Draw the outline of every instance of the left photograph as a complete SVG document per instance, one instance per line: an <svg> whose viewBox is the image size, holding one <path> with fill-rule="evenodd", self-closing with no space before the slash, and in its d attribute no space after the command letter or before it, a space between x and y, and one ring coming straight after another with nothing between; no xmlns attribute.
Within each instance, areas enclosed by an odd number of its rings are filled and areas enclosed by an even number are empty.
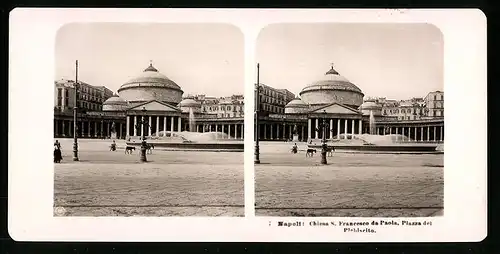
<svg viewBox="0 0 500 254"><path fill-rule="evenodd" d="M54 111L54 216L244 216L244 40L242 32L235 26L224 24L73 23L63 26L57 33L55 50Z"/></svg>

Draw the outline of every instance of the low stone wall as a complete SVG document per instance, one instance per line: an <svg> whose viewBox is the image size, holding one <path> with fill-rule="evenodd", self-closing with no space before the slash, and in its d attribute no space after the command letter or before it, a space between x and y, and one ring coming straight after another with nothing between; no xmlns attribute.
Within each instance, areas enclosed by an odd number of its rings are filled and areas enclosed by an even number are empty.
<svg viewBox="0 0 500 254"><path fill-rule="evenodd" d="M237 143L229 142L227 143L153 143L156 148L166 148L184 150L207 150L222 151L234 150L244 152L244 143ZM127 146L133 146L140 147L141 143L135 142L127 142Z"/></svg>
<svg viewBox="0 0 500 254"><path fill-rule="evenodd" d="M342 146L343 145L338 145L334 146L336 150L359 151L369 151L392 152L436 152L436 146L430 145L404 145L384 146L364 145L360 146L354 145L351 146L347 145ZM321 145L309 145L310 148L321 149Z"/></svg>

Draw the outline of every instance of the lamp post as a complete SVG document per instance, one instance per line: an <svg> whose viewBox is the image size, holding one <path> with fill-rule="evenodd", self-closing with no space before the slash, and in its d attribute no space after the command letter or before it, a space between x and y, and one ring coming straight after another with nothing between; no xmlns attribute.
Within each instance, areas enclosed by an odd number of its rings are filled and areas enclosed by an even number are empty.
<svg viewBox="0 0 500 254"><path fill-rule="evenodd" d="M329 125L326 120L326 110L324 110L323 113L323 118L321 124L320 122L317 131L322 133L322 143L321 160L321 164L327 164L327 160L326 157L327 151L326 134L329 127Z"/></svg>
<svg viewBox="0 0 500 254"><path fill-rule="evenodd" d="M136 126L135 125L136 129L141 130L141 137L142 143L141 141L140 156L140 161L143 162L147 162L146 152L147 148L146 137L145 138L146 127L147 129L149 125L148 121L145 116L146 110L144 106L142 110L143 114L142 117L138 121L137 125Z"/></svg>
<svg viewBox="0 0 500 254"><path fill-rule="evenodd" d="M75 96L73 111L73 133L74 137L73 150L73 161L79 161L78 152L78 138L77 119L78 97L78 60L76 60L76 74L74 88L74 98Z"/></svg>
<svg viewBox="0 0 500 254"><path fill-rule="evenodd" d="M259 73L260 65L261 64L257 63L257 83L255 89L255 99L256 97L255 106L255 149L254 156L255 154L254 163L256 164L260 164L260 160L259 141L260 130L259 125L259 119L260 99L260 91L262 87L261 86L259 80Z"/></svg>

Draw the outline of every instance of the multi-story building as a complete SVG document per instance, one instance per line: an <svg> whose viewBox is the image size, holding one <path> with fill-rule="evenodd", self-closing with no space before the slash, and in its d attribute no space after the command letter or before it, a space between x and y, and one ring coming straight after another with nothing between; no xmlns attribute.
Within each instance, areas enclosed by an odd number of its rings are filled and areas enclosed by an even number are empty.
<svg viewBox="0 0 500 254"><path fill-rule="evenodd" d="M82 110L78 110L77 120L75 124L72 111L61 109L68 109L73 107L74 81L56 82L56 99L54 117L54 137L71 137L75 135L87 138L102 138L109 137L121 139L140 139L142 135L153 138L168 135L174 132L182 136L182 132L216 132L218 138L229 139L243 139L244 133L244 118L243 95L237 95L218 98L201 95L182 98L183 92L181 87L160 72L151 63L140 75L127 81L117 90L118 94L114 94L107 88L91 86L79 81L78 90ZM149 128L139 129L137 123L142 119L147 119ZM218 135L222 132L226 135Z"/></svg>
<svg viewBox="0 0 500 254"><path fill-rule="evenodd" d="M394 100L388 100L384 98L376 98L376 102L382 106L382 116L394 117L400 120L417 120L425 118L427 109L425 108L425 104L423 98L413 98L409 100L402 100L398 101Z"/></svg>
<svg viewBox="0 0 500 254"><path fill-rule="evenodd" d="M103 102L113 96L113 92L105 86L93 86L84 82L79 81L78 92L78 106L79 110L83 112L88 111L101 111ZM55 81L55 84L54 109L58 111L63 111L72 110L75 104L74 89L75 81L62 79Z"/></svg>
<svg viewBox="0 0 500 254"><path fill-rule="evenodd" d="M263 84L259 84L261 86L259 95L260 97L260 105L259 109L262 115L277 113L278 114L285 114L285 106L291 101L295 98L295 95L289 91L285 89L277 89L270 86Z"/></svg>
<svg viewBox="0 0 500 254"><path fill-rule="evenodd" d="M427 96L426 100L415 98L403 101L387 100L386 98L364 99L364 95L361 89L338 73L333 67L325 73L324 79L311 82L302 89L298 97L286 104L284 113L280 113L280 110L274 110L272 114L260 114L257 128L259 140L298 140L318 143L322 138L334 140L351 139L356 135L365 134L394 135L395 141L408 142L442 142L444 138L444 117L427 117L431 99L433 108L439 108L438 100L443 97ZM268 86L264 86L260 92L261 110L265 111L270 98L268 94L272 91ZM320 126L324 124L328 127L327 131L322 132Z"/></svg>
<svg viewBox="0 0 500 254"><path fill-rule="evenodd" d="M215 97L210 97L203 95L197 95L195 96L189 95L183 98L186 99L193 99L201 103L201 112L209 114L213 114L220 118L244 117L244 95L235 95L224 97L217 98Z"/></svg>
<svg viewBox="0 0 500 254"><path fill-rule="evenodd" d="M427 110L428 108L427 116L430 117L444 117L444 93L441 91L435 91L427 94L427 95L424 99Z"/></svg>

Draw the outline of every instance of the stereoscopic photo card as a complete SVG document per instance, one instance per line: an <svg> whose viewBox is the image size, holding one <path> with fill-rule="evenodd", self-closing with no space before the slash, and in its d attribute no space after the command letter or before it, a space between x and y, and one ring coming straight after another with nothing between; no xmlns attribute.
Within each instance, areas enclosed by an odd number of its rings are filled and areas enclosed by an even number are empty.
<svg viewBox="0 0 500 254"><path fill-rule="evenodd" d="M485 238L487 225L486 177L486 18L480 10L372 10L324 9L310 10L164 9L40 9L17 8L10 13L9 134L9 233L14 240L47 241L126 241L311 242L425 242L480 241Z"/></svg>

